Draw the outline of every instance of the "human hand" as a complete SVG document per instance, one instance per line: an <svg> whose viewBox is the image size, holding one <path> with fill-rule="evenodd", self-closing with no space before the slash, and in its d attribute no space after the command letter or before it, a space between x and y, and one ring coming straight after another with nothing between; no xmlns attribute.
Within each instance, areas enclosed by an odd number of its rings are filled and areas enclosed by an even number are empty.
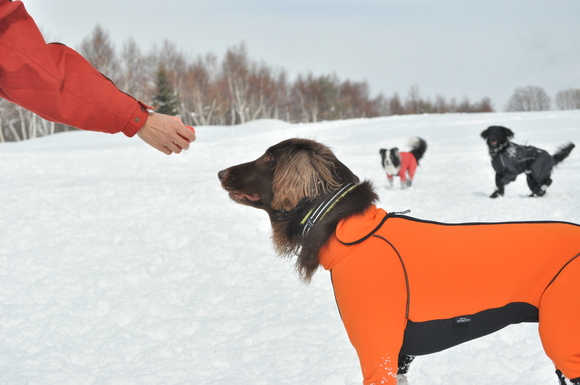
<svg viewBox="0 0 580 385"><path fill-rule="evenodd" d="M154 112L148 116L147 120L143 127L136 133L143 141L167 155L174 153L178 154L183 150L189 149L189 144L196 139L195 133L184 125L179 117L160 114Z"/></svg>

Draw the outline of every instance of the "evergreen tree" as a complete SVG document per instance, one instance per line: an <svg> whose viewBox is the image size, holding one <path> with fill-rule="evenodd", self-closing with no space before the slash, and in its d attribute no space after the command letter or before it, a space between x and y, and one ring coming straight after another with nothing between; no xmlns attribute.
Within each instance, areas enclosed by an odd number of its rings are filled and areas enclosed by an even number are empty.
<svg viewBox="0 0 580 385"><path fill-rule="evenodd" d="M157 72L156 81L156 93L153 98L153 104L156 112L173 116L177 115L179 111L179 99L172 89L165 67L161 66Z"/></svg>

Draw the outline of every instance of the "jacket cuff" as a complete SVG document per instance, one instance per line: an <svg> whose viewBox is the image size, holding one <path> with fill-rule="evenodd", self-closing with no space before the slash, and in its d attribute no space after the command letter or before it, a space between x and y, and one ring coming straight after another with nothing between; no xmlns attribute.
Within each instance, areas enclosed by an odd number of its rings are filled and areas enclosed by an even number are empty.
<svg viewBox="0 0 580 385"><path fill-rule="evenodd" d="M138 103L137 107L131 118L126 125L122 131L127 137L132 137L142 128L146 121L148 117L149 113L153 111L153 107L149 106L141 101L137 101Z"/></svg>

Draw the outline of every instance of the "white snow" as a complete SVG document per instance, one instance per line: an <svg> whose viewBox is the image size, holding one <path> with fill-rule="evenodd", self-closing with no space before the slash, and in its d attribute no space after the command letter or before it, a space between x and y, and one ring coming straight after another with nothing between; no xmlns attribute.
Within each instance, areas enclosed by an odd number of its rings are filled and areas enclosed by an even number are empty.
<svg viewBox="0 0 580 385"><path fill-rule="evenodd" d="M515 143L536 145L553 153L557 146L569 140L580 146L580 111L400 116L292 125L270 119L233 127L197 127L198 139L186 153L167 157L136 139L90 132L71 132L25 142L0 144L0 384L21 385L129 385L133 384L258 385L355 385L363 381L355 352L348 340L336 308L328 273L321 269L308 287L298 280L291 261L276 258L271 244L269 222L264 212L231 202L217 181L218 170L259 157L267 147L289 137L306 137L326 143L360 178L373 180L381 198L381 206L392 212L410 208L412 217L447 222L538 220L559 220L580 223L580 147L554 171L552 185L544 198L529 198L524 175L506 187L506 196L495 200L487 198L494 188L494 176L485 144L478 134L489 125L504 125L516 132ZM416 358L408 375L409 384L490 384L546 385L558 383L551 364L544 354L534 324L514 325L497 333L436 354ZM380 165L379 148L398 146L403 149L412 135L426 139L429 146L410 190L389 189Z"/></svg>

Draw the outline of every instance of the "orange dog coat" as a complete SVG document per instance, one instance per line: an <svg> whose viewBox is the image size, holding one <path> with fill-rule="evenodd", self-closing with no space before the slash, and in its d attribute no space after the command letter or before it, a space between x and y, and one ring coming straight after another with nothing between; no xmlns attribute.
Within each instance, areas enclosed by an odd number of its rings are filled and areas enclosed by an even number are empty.
<svg viewBox="0 0 580 385"><path fill-rule="evenodd" d="M396 384L398 354L419 355L432 353L496 331L510 324L525 322L539 322L539 330L544 349L559 370L572 380L580 376L580 225L561 222L482 223L448 224L420 220L404 216L390 215L373 205L364 213L344 219L338 224L335 234L319 253L319 260L325 269L330 270L337 304L348 335L359 356L365 385Z"/></svg>

